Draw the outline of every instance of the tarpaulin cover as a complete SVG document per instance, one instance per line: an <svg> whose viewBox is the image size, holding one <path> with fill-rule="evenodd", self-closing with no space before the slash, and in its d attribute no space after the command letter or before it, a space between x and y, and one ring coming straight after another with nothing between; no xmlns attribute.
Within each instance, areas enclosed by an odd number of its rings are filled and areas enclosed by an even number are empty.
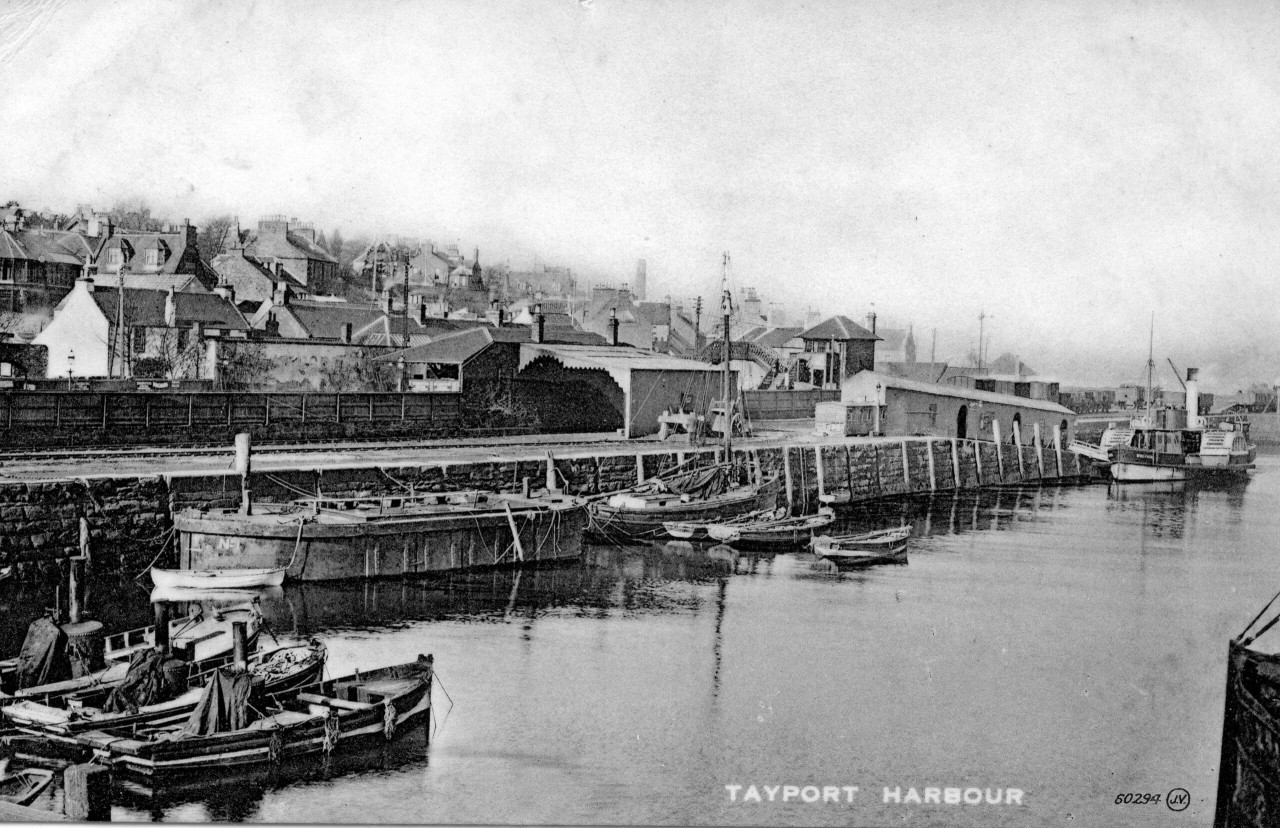
<svg viewBox="0 0 1280 828"><path fill-rule="evenodd" d="M170 701L187 690L189 664L178 659L168 656L158 649L146 649L134 654L125 678L109 695L104 705L104 711L136 713L139 707Z"/></svg>
<svg viewBox="0 0 1280 828"><path fill-rule="evenodd" d="M704 469L700 469L674 477L666 482L668 490L678 494L687 494L693 497L703 498L721 494L728 490L734 482L731 475L732 469L723 465L719 465Z"/></svg>
<svg viewBox="0 0 1280 828"><path fill-rule="evenodd" d="M66 652L67 637L59 625L47 617L38 619L29 626L18 660L17 672L19 689L71 679L71 668Z"/></svg>
<svg viewBox="0 0 1280 828"><path fill-rule="evenodd" d="M253 685L253 677L249 672L233 673L219 669L211 676L195 709L190 715L178 738L193 736L211 735L245 728L249 722L248 702Z"/></svg>

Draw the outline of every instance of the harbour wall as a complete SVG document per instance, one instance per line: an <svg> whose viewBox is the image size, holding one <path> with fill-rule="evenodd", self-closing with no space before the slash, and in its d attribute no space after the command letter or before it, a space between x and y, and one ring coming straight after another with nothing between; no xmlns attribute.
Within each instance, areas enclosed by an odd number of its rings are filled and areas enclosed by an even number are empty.
<svg viewBox="0 0 1280 828"><path fill-rule="evenodd" d="M0 567L15 565L17 576L27 580L62 579L67 557L79 553L81 517L88 527L92 572L136 576L154 560L161 566L176 566L177 552L173 537L173 513L188 507L231 508L241 502L240 477L230 470L222 473L180 473L138 478L81 479L0 485ZM733 452L761 479L777 474L784 482L779 500L796 513L812 513L823 503L851 503L883 497L1073 478L1083 474L1076 457L1051 442L1040 446L958 439L910 437L902 438L845 438L783 446L742 446ZM547 483L548 459L532 458L481 462L382 464L372 467L254 471L248 480L255 502L285 502L319 492L334 497L398 493L412 487L417 491L485 490L521 492L527 478L535 489ZM557 484L571 494L594 495L623 489L682 464L703 465L719 461L723 450L643 443L603 447L551 460Z"/></svg>

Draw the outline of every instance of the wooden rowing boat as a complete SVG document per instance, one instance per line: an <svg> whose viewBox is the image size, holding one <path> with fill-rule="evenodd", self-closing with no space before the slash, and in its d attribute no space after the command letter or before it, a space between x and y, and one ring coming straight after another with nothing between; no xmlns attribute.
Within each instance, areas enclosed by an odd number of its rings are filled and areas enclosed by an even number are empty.
<svg viewBox="0 0 1280 828"><path fill-rule="evenodd" d="M268 708L267 714L235 729L209 733L192 725L155 728L107 728L75 734L76 742L107 758L118 771L147 778L153 786L198 775L268 766L297 757L346 750L368 741L388 741L428 718L433 671L433 657L420 655L416 661L330 680L306 688L293 697Z"/></svg>
<svg viewBox="0 0 1280 828"><path fill-rule="evenodd" d="M730 482L735 470L728 466L695 469L674 478L656 479L612 495L606 500L593 502L588 508L593 534L613 539L663 539L671 537L666 524L673 524L682 532L682 524L705 524L760 511L770 511L776 508L781 482L776 476L759 484L737 485Z"/></svg>
<svg viewBox="0 0 1280 828"><path fill-rule="evenodd" d="M19 731L66 743L74 743L71 734L110 727L121 728L153 727L184 721L195 707L213 670L190 675L186 683L187 690L173 698L114 712L110 710L112 692L106 687L92 687L41 701L30 699L16 700L0 709L0 715ZM248 671L254 678L254 699L287 696L321 680L327 654L324 645L314 640L308 644L285 647L254 655L248 659Z"/></svg>
<svg viewBox="0 0 1280 828"><path fill-rule="evenodd" d="M744 514L717 520L700 522L684 521L668 521L663 523L663 527L667 535L675 539L697 541L708 541L712 539L710 532L711 527L718 526L734 525L751 521L776 517L776 510L756 510Z"/></svg>
<svg viewBox="0 0 1280 828"><path fill-rule="evenodd" d="M36 768L27 768L16 772L0 777L0 801L26 806L31 804L51 783L53 779L53 771Z"/></svg>
<svg viewBox="0 0 1280 828"><path fill-rule="evenodd" d="M818 514L798 517L769 518L763 517L754 520L708 526L708 533L711 538L741 548L770 548L802 546L810 542L815 532L829 526L835 519L834 512L824 508Z"/></svg>
<svg viewBox="0 0 1280 828"><path fill-rule="evenodd" d="M810 543L814 554L832 561L841 566L862 566L889 563L905 563L907 559L907 547L911 531L910 527L900 527L856 535L838 536L815 536Z"/></svg>
<svg viewBox="0 0 1280 828"><path fill-rule="evenodd" d="M156 587L166 589L240 589L281 586L288 567L184 570L171 570L152 567L150 572L153 583Z"/></svg>

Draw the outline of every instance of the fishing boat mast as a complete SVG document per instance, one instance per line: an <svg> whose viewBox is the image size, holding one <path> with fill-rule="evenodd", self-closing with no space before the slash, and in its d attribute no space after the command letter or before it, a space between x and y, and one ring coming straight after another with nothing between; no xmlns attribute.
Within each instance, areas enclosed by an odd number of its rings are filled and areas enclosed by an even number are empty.
<svg viewBox="0 0 1280 828"><path fill-rule="evenodd" d="M722 261L722 306L724 342L722 380L722 397L724 401L723 424L723 435L726 464L732 461L732 418L733 404L730 377L730 360L731 356L730 333L731 297L728 285L729 253L724 251Z"/></svg>
<svg viewBox="0 0 1280 828"><path fill-rule="evenodd" d="M1149 428L1154 428L1155 426L1153 415L1153 371L1154 367L1153 350L1154 312L1152 314L1149 332L1149 352L1147 364L1147 371L1145 425Z"/></svg>

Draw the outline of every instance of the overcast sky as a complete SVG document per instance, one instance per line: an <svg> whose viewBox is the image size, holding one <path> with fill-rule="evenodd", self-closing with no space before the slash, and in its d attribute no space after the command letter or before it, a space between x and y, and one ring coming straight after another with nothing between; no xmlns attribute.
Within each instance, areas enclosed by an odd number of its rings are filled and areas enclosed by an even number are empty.
<svg viewBox="0 0 1280 828"><path fill-rule="evenodd" d="M525 0L521 2L18 2L0 11L0 197L55 211L139 196L170 218L284 213L348 232L403 232L481 248L482 261L543 259L622 281L646 257L652 296L714 291L721 250L731 251L738 285L755 285L766 298L862 318L874 303L882 321L914 326L922 359L937 327L939 358L959 361L976 342L978 310L986 308L992 355L1013 350L1038 371L1068 381L1141 380L1153 311L1158 379L1174 383L1164 358L1199 367L1211 391L1280 377L1277 219L1280 214L1280 6L1272 2L1118 3L688 2Z"/></svg>

